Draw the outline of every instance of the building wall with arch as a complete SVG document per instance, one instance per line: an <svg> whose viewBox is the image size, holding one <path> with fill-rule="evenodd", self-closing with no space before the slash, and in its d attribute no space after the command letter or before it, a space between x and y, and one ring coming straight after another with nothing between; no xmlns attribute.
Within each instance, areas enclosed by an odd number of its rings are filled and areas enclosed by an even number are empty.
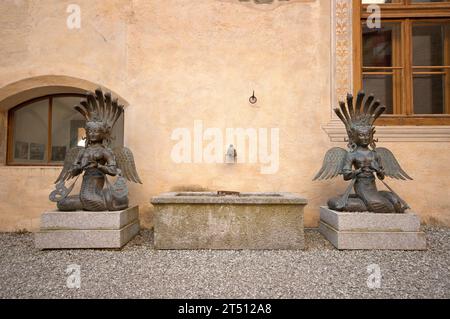
<svg viewBox="0 0 450 319"><path fill-rule="evenodd" d="M330 122L334 96L332 92L333 60L333 10L329 0L301 1L267 10L259 10L233 1L203 0L190 1L124 0L99 1L83 0L76 1L81 9L81 29L67 29L67 7L72 1L51 0L31 1L4 1L0 5L0 17L4 23L0 36L3 41L0 52L0 231L38 230L41 212L55 208L47 198L61 167L19 167L5 165L7 121L7 110L21 102L38 95L67 91L80 92L101 87L114 93L125 105L125 145L132 149L144 185L130 184L130 201L140 206L142 226L152 226L152 207L149 202L151 196L169 190L204 188L213 190L252 191L287 191L299 193L310 200L305 212L305 225L311 227L317 226L319 206L325 204L328 198L344 191L346 183L339 179L323 182L312 182L313 175L320 167L323 156L331 146L346 146L343 141L332 142L322 127ZM195 120L201 120L205 128L280 128L280 168L275 174L261 174L259 163L230 165L197 163L176 165L169 156L175 143L170 137L175 128L193 128ZM450 150L447 142L385 142L379 142L392 149L406 171L416 179L411 182L389 182L425 221L450 225L449 210L450 171L448 165ZM254 89L258 100L256 105L250 105L248 99Z"/></svg>

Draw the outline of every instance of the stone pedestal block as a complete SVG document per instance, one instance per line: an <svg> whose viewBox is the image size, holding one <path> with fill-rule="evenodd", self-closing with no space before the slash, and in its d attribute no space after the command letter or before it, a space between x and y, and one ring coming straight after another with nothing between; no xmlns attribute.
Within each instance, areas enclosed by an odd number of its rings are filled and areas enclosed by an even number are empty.
<svg viewBox="0 0 450 319"><path fill-rule="evenodd" d="M395 250L422 250L426 249L426 241L425 234L420 231L420 222L419 218L416 214L409 212L402 214L378 214L367 212L362 212L354 213L333 211L327 207L320 207L320 219L319 230L323 236L333 244L336 248L344 250L346 249Z"/></svg>
<svg viewBox="0 0 450 319"><path fill-rule="evenodd" d="M155 206L154 217L154 224L155 248L161 249L304 249L303 210L308 201L294 194L288 193L243 193L232 196L220 196L216 193L204 192L184 192L182 193L168 193L152 198L151 203Z"/></svg>
<svg viewBox="0 0 450 319"><path fill-rule="evenodd" d="M41 217L41 230L35 234L35 244L38 249L68 249L91 248L121 248L135 236L140 230L138 205L121 211L90 212L86 211L66 212L57 211L49 212L45 212Z"/></svg>

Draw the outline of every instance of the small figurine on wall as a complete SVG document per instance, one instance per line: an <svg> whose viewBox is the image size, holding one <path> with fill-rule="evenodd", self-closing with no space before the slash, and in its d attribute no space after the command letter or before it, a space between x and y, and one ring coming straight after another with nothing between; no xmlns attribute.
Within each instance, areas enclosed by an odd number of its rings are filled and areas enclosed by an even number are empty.
<svg viewBox="0 0 450 319"><path fill-rule="evenodd" d="M344 212L362 212L367 211L377 213L404 213L408 206L384 181L385 176L403 180L412 179L400 166L391 151L386 148L376 147L374 136L375 130L374 123L379 116L385 111L386 107L380 105L380 101L374 99L374 95L369 95L364 102L365 92L359 91L355 105L353 104L353 95L347 94L347 104L340 102L340 107L333 110L345 125L348 136L348 150L338 147L331 148L325 155L322 167L313 180L320 180L333 178L342 174L344 179L351 182L343 196L332 198L328 201L328 207L333 210ZM391 191L378 191L376 184L376 176L387 188ZM353 187L355 194L350 194Z"/></svg>
<svg viewBox="0 0 450 319"><path fill-rule="evenodd" d="M72 148L67 152L63 168L55 183L57 188L49 195L50 200L56 202L59 210L66 211L86 210L91 211L116 211L126 209L128 205L128 190L125 179L137 183L142 183L136 170L132 152L127 147L110 148L112 128L123 112L123 106L118 104L118 100L111 97L111 93L103 93L101 89L97 89L95 93L91 92L86 93L86 99L74 108L86 118L85 128L86 132L86 147L77 146ZM76 180L67 188L65 182L75 177L77 178L83 174L80 195L69 195L75 186ZM108 175L118 177L112 185L108 180Z"/></svg>

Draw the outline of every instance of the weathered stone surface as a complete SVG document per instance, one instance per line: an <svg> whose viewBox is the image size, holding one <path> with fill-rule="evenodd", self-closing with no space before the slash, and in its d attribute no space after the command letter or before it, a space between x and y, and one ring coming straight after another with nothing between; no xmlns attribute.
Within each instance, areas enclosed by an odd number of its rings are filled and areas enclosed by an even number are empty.
<svg viewBox="0 0 450 319"><path fill-rule="evenodd" d="M140 225L138 217L139 211L137 206L120 211L112 212L89 212L85 211L69 212L47 212L42 215L41 227L41 231L35 234L35 244L37 248L42 249L89 248L120 248L133 238L140 231Z"/></svg>
<svg viewBox="0 0 450 319"><path fill-rule="evenodd" d="M320 209L320 220L325 223L340 231L407 231L412 232L420 230L420 220L418 216L412 212L408 212L404 214L378 214L366 212L355 213L341 212L337 212L330 209L328 207L322 206Z"/></svg>
<svg viewBox="0 0 450 319"><path fill-rule="evenodd" d="M337 212L321 206L321 220L319 226L319 230L323 236L333 244L337 249L363 249L398 250L422 250L426 249L426 238L424 233L420 231L420 223L418 217L414 213L400 214L392 214L358 213Z"/></svg>
<svg viewBox="0 0 450 319"><path fill-rule="evenodd" d="M356 250L354 249L391 250L426 250L426 240L424 232L383 232L379 231L375 232L361 232L357 231L349 232L338 231L321 221L319 228L320 232L337 248L342 250L351 249Z"/></svg>
<svg viewBox="0 0 450 319"><path fill-rule="evenodd" d="M285 194L281 193L277 196L257 195L253 194L240 198L232 196L218 197L213 194L200 193L190 196L186 194L174 193L153 198L151 202L155 206L154 219L155 248L160 249L304 249L303 210L307 201L294 194ZM183 203L180 197L190 197L185 199L188 203ZM286 203L280 203L283 197Z"/></svg>
<svg viewBox="0 0 450 319"><path fill-rule="evenodd" d="M121 248L135 236L139 233L140 228L139 221L137 220L121 229L115 230L56 230L40 231L35 234L35 244L38 249L79 249L94 248L98 249L105 248Z"/></svg>
<svg viewBox="0 0 450 319"><path fill-rule="evenodd" d="M243 192L236 196L231 195L225 196L220 196L213 192L169 192L153 197L151 201L152 204L173 204L177 203L186 204L302 204L307 205L307 200L293 193L281 192Z"/></svg>

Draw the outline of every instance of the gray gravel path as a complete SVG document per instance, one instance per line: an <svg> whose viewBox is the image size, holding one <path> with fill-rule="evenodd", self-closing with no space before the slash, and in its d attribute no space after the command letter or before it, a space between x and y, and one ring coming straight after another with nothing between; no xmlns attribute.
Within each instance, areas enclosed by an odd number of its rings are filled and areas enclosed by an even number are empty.
<svg viewBox="0 0 450 319"><path fill-rule="evenodd" d="M315 230L306 230L306 251L156 251L152 249L152 231L144 230L121 251L107 250L86 250L40 251L34 248L32 234L0 233L0 298L450 298L450 228L426 228L429 250L425 251L337 251ZM81 289L66 288L66 267L71 264L78 264L81 268ZM378 264L382 272L381 288L369 289L367 285L367 265Z"/></svg>

